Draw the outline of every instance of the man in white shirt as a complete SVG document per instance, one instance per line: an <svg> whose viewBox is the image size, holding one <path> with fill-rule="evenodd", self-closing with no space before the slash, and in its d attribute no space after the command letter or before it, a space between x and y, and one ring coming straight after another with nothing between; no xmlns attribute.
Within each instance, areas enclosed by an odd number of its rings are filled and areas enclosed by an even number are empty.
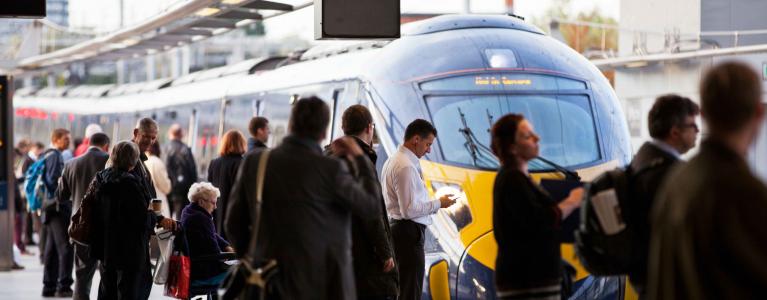
<svg viewBox="0 0 767 300"><path fill-rule="evenodd" d="M437 135L437 130L427 121L418 118L407 126L403 145L385 162L382 172L382 188L387 211L390 218L392 237L394 243L396 264L400 267L400 300L417 300L421 298L423 279L425 269L424 252L424 240L425 228L432 223L431 215L436 213L440 208L445 208L455 203L448 194L436 200L430 199L428 192L424 183L419 161L425 154L430 153L431 147Z"/></svg>

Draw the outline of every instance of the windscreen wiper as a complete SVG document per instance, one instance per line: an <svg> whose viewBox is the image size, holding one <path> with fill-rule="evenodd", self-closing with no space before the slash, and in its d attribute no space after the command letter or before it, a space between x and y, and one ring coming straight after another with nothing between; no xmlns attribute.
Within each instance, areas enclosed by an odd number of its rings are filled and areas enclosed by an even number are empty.
<svg viewBox="0 0 767 300"><path fill-rule="evenodd" d="M566 168L551 161L540 156L539 156L535 158L546 164L551 166L557 171L565 175L565 179L570 179L579 181L582 179L581 178L577 172Z"/></svg>
<svg viewBox="0 0 767 300"><path fill-rule="evenodd" d="M489 152L492 153L492 151L481 143L478 140L468 125L466 120L465 115L459 107L458 109L459 114L463 127L459 129L460 134L461 133L465 140L464 146L470 154L473 160L474 165L478 167L479 163L483 163L489 166L495 165L495 160L489 158L485 152Z"/></svg>

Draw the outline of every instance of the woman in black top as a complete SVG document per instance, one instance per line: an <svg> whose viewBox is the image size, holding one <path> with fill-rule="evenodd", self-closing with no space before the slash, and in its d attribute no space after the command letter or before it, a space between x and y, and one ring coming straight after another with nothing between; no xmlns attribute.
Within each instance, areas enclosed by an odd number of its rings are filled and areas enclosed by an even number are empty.
<svg viewBox="0 0 767 300"><path fill-rule="evenodd" d="M522 115L510 114L499 119L492 128L492 150L502 164L495 180L493 198L493 221L495 237L499 248L496 263L496 292L499 299L560 299L562 270L559 237L559 228L561 221L580 205L583 188L572 190L568 198L558 204L528 176L528 162L538 156L540 139L535 133L532 126Z"/></svg>
<svg viewBox="0 0 767 300"><path fill-rule="evenodd" d="M236 130L230 130L225 133L222 139L219 150L220 157L212 160L208 169L207 180L220 190L219 207L226 208L228 202L230 192L236 178L236 175L246 149L246 141L242 133ZM213 215L216 230L219 235L225 238L223 227L226 209L217 209Z"/></svg>

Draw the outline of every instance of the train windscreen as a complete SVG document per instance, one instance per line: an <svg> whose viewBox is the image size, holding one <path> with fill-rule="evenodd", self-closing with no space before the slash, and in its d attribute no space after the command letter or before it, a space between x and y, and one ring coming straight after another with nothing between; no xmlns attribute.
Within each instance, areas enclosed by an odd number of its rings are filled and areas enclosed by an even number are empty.
<svg viewBox="0 0 767 300"><path fill-rule="evenodd" d="M496 169L500 164L490 149L490 128L495 121L502 116L511 113L523 114L532 124L540 138L540 156L566 167L586 164L601 159L594 119L588 97L584 95L500 95L427 96L426 101L439 135L437 140L445 158L448 162L485 169ZM550 165L534 160L529 165L530 171L542 171L551 169Z"/></svg>

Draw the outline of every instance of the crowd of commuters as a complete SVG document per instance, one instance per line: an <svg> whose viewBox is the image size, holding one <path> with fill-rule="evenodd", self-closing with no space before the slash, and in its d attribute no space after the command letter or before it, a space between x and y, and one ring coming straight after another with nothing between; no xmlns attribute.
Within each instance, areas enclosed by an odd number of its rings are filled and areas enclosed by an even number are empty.
<svg viewBox="0 0 767 300"><path fill-rule="evenodd" d="M344 135L322 149L331 119L330 107L318 97L297 100L292 109L287 135L275 149L268 149L270 130L267 118L255 117L248 123L249 139L237 130L226 131L220 143L219 157L211 161L206 182L200 182L191 148L183 143L184 131L177 123L170 127L164 157L158 142L159 125L149 117L138 121L132 139L112 144L98 125L88 126L70 161L66 157L72 135L65 128L52 131L49 149L24 139L17 143L14 170L20 183L35 160L45 159L42 181L46 191L41 209L40 246L44 266L43 295L89 300L93 276L100 271L99 299L148 299L152 283L149 242L157 228L183 234L194 259L229 253L259 261L273 259L279 263L279 276L271 282L270 292L286 299L420 299L423 289L425 232L435 213L456 203L452 194L431 199L419 164L439 135L433 124L417 118L406 126L400 147L384 162L380 177L376 174L375 125L370 111L363 105L351 105L340 117ZM767 233L759 225L767 216L767 188L748 168L745 158L764 120L761 79L744 64L729 62L712 67L700 83L700 104L676 94L658 97L647 116L651 140L642 145L628 167L635 175L630 182L631 199L625 218L636 234L629 280L641 299L689 299L754 298L767 284L767 255L763 254ZM500 117L491 127L491 148L500 163L492 194L494 235L499 249L494 270L497 299L566 299L568 279L560 252L561 223L581 205L585 189L575 187L564 200L556 201L529 174L528 163L539 156L539 139L530 120L517 113ZM71 243L67 231L72 216L88 197L95 199L97 216L91 219L92 238L89 244ZM15 244L26 255L35 214L27 211L23 192L16 199ZM194 264L190 279L215 284L222 281L228 266L215 259ZM695 147L700 128L695 120L701 115L709 132L698 152L687 164L681 156ZM150 205L156 199L163 203L159 210ZM262 194L255 186L262 180Z"/></svg>

